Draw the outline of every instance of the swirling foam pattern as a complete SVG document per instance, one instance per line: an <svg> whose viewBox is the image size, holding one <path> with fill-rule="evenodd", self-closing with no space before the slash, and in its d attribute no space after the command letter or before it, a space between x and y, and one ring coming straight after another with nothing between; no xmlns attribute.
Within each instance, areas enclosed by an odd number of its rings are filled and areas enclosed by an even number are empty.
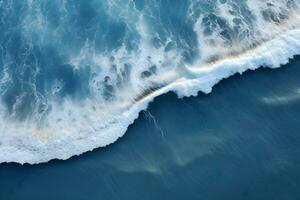
<svg viewBox="0 0 300 200"><path fill-rule="evenodd" d="M157 96L170 91L176 92L179 97L195 95L200 91L209 93L214 85L228 76L262 66L274 68L286 63L295 55L300 53L300 0L294 0L88 0L0 0L0 162L38 163L57 158L64 159L112 143L124 134L128 126L138 117L138 113L142 110Z"/></svg>

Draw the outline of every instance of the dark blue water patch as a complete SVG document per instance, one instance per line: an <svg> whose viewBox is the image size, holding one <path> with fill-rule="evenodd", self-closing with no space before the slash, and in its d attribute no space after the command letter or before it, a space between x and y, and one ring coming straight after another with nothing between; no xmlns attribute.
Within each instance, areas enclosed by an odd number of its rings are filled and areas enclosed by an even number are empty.
<svg viewBox="0 0 300 200"><path fill-rule="evenodd" d="M121 21L117 21L108 16L102 3L98 3L94 1L72 1L68 3L67 8L68 12L67 19L64 23L71 26L67 28L68 32L67 31L64 39L71 38L75 41L70 41L74 48L79 46L83 46L87 39L94 42L96 44L96 48L100 51L112 50L120 46L123 40L126 33L126 24Z"/></svg>
<svg viewBox="0 0 300 200"><path fill-rule="evenodd" d="M236 75L215 86L213 92L207 95L200 93L197 97L178 99L172 92L156 98L147 111L141 113L138 119L131 125L123 138L106 148L101 148L78 157L74 157L66 161L55 160L45 164L34 165L0 164L0 199L118 199L236 199L241 200L265 199L296 200L300 198L300 99L299 95L300 81L300 57L298 57L285 67L276 70L264 69L248 72L243 75Z"/></svg>
<svg viewBox="0 0 300 200"><path fill-rule="evenodd" d="M179 48L183 48L183 53L182 53L184 61L190 63L196 58L199 53L197 38L197 36L193 29L193 24L191 20L187 19L188 14L189 2L180 0L181 1L174 1L168 0L160 2L160 13L165 13L161 17L161 23L163 24L163 28L167 29L167 30L171 36L175 36L175 40ZM169 8L172 7L172 9Z"/></svg>

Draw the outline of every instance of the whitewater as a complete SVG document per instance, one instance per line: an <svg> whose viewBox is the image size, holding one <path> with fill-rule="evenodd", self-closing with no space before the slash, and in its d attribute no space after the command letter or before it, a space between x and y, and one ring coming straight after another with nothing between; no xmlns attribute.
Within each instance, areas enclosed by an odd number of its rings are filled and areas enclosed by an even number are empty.
<svg viewBox="0 0 300 200"><path fill-rule="evenodd" d="M62 0L46 1L38 1L30 0L21 2L14 0L0 0L0 98L0 162L37 163L46 162L52 159L65 159L111 144L124 135L128 127L149 104L156 97L169 92L175 92L179 98L191 96L196 96L199 92L210 93L214 85L232 75L261 67L277 68L288 63L295 55L300 54L300 2L296 0L224 0L156 1L120 0L66 1Z"/></svg>

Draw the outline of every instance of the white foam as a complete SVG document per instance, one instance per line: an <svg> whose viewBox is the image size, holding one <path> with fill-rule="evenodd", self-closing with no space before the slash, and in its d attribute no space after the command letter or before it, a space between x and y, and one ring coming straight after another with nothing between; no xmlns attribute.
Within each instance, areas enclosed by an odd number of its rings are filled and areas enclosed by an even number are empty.
<svg viewBox="0 0 300 200"><path fill-rule="evenodd" d="M194 30L198 37L198 44L200 53L199 60L190 66L183 64L181 56L181 48L175 48L166 52L164 48L171 39L167 39L166 45L156 49L151 43L151 31L144 20L143 15L137 11L131 13L137 21L132 20L128 26L136 28L140 35L139 47L133 51L128 51L124 45L114 51L103 54L96 52L91 42L87 41L78 54L69 59L75 71L86 65L92 66L92 71L95 75L89 83L91 97L84 100L64 99L64 102L56 102L55 97L63 86L63 82L55 82L49 92L47 101L51 103L51 110L45 119L36 114L22 122L16 122L15 118L7 116L5 107L0 104L0 151L0 162L37 163L46 162L52 159L67 159L74 155L78 155L96 148L106 146L114 142L124 134L129 126L137 118L140 111L147 109L148 104L156 97L171 91L175 92L179 97L190 96L196 96L199 92L210 93L214 85L237 72L241 74L247 70L255 70L261 66L275 68L285 64L295 55L300 54L300 31L299 16L292 12L289 20L278 24L271 22L266 22L261 15L261 11L266 5L264 1L248 0L249 7L256 18L253 27L247 27L246 20L241 26L246 29L253 28L254 34L228 46L226 42L220 35L221 30L217 29L210 37L203 35L203 27L201 23L203 16L197 16L194 25ZM103 97L103 80L106 76L110 77L111 83L115 88L115 95L113 100L107 102ZM129 75L128 80L123 82L123 85L117 87L118 77L127 63L133 66ZM231 22L234 18L230 12L230 5L223 6L219 5L219 15ZM157 65L157 72L146 79L141 78L141 73L152 65ZM139 99L138 97L150 88L157 86L165 86ZM214 63L207 64L208 57L220 54L222 59ZM278 7L273 8L275 13L281 13L285 0L277 2ZM108 4L108 9L113 13L117 12L115 6L119 5L117 0L114 4ZM113 55L116 66L116 72L112 73L110 68L112 64L110 59ZM11 77L3 76L0 82L1 86L9 81ZM261 44L252 50L244 51L254 44ZM216 41L215 45L210 45L210 38ZM244 52L234 56L229 56L237 52ZM22 96L17 97L20 101Z"/></svg>
<svg viewBox="0 0 300 200"><path fill-rule="evenodd" d="M53 112L56 115L50 115L48 127L45 125L46 129L41 130L26 126L12 127L9 123L1 127L0 162L39 163L48 161L52 159L67 159L74 155L78 155L84 152L108 145L114 142L126 132L128 126L134 122L141 110L145 110L150 102L156 97L170 91L176 92L179 97L188 96L195 96L200 91L206 93L212 92L212 87L221 80L230 76L236 73L242 73L247 70L254 70L261 66L275 68L288 63L289 59L295 55L300 53L300 29L294 29L275 38L252 50L238 56L224 59L214 64L199 68L187 68L188 72L196 78L190 79L185 78L179 79L132 104L131 102L120 104L111 105L109 109L101 109L99 106L99 112L87 107L91 102L86 102L79 105L71 101L65 103L63 106L55 105ZM96 115L104 116L108 116L106 121L104 117L100 117ZM56 116L60 116L61 120L56 118Z"/></svg>

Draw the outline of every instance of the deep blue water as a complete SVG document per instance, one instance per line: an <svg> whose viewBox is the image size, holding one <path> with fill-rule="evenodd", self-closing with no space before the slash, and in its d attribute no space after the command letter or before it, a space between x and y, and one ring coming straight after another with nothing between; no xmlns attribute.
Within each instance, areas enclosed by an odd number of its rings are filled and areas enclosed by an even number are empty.
<svg viewBox="0 0 300 200"><path fill-rule="evenodd" d="M300 200L300 57L297 57L287 65L279 69L264 69L248 72L241 76L237 75L223 81L215 86L211 94L205 95L201 93L196 97L177 99L173 92L156 98L147 111L141 113L139 117L129 129L123 138L107 148L101 148L78 157L74 157L66 161L55 160L45 164L32 165L0 164L0 199L6 200L27 199L54 199L59 200L72 199L76 200L113 199L193 199L269 200Z"/></svg>

